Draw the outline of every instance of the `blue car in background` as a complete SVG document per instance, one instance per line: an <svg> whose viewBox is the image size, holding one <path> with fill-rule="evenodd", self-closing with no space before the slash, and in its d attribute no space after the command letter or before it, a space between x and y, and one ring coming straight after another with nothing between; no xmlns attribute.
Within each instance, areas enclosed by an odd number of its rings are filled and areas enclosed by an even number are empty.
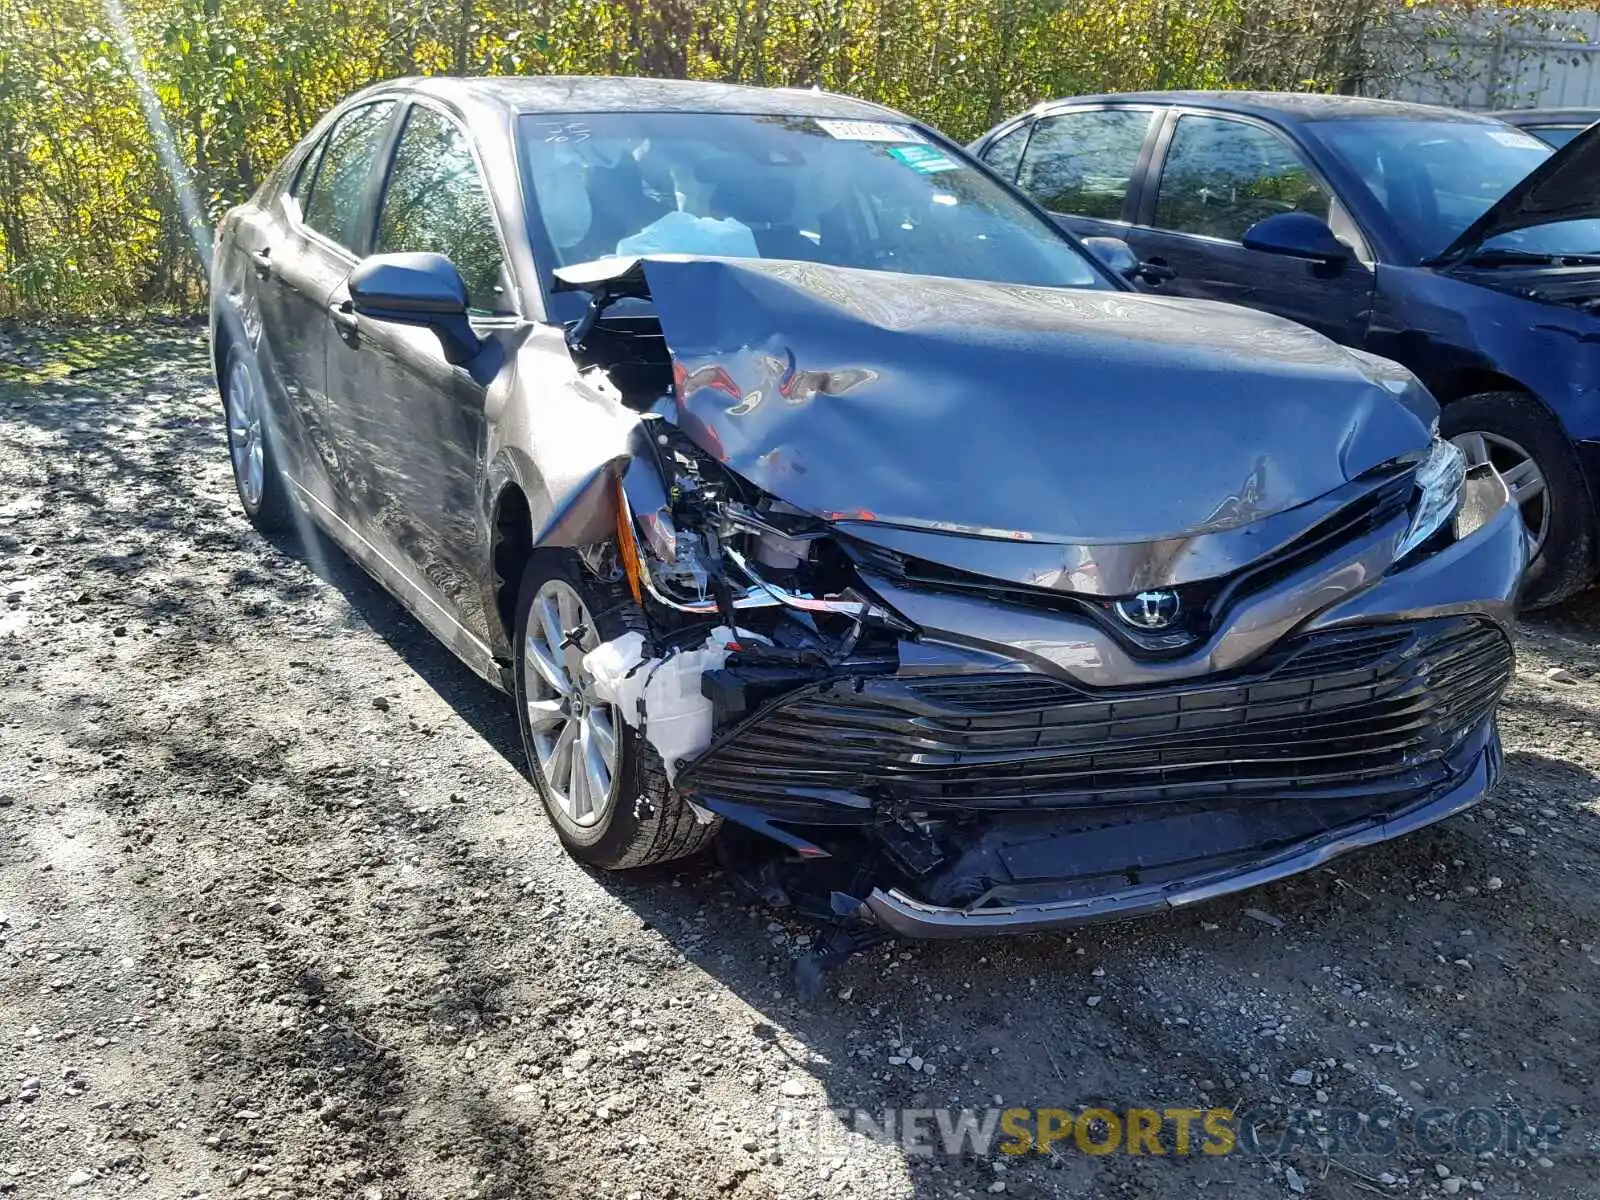
<svg viewBox="0 0 1600 1200"><path fill-rule="evenodd" d="M1503 475L1527 525L1533 557L1524 585L1525 604L1553 604L1596 576L1600 466L1600 143L1590 129L1559 150L1499 119L1428 106L1329 95L1173 92L1098 96L1046 102L994 128L970 148L996 172L1016 184L1144 289L1232 302L1293 318L1342 342L1401 362L1419 376L1444 406L1440 429L1476 463L1491 462Z"/></svg>
<svg viewBox="0 0 1600 1200"><path fill-rule="evenodd" d="M1564 147L1586 129L1600 120L1600 110L1589 108L1572 108L1568 109L1532 109L1501 111L1494 113L1498 118L1531 134L1557 149Z"/></svg>

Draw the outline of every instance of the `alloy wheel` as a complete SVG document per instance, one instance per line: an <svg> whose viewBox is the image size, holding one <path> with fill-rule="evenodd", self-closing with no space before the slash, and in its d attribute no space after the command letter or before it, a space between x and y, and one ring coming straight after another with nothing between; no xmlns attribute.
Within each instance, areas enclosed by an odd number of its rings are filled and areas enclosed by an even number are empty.
<svg viewBox="0 0 1600 1200"><path fill-rule="evenodd" d="M1465 455L1468 467L1491 465L1500 474L1514 503L1518 506L1532 543L1530 557L1538 553L1548 536L1550 521L1550 510L1547 480L1532 455L1518 443L1501 435L1477 431L1466 431L1450 439Z"/></svg>
<svg viewBox="0 0 1600 1200"><path fill-rule="evenodd" d="M230 454L241 494L247 505L253 508L261 503L264 491L265 475L261 396L253 374L242 356L235 355L228 372L225 399Z"/></svg>
<svg viewBox="0 0 1600 1200"><path fill-rule="evenodd" d="M594 622L580 594L563 579L545 581L535 596L528 618L524 645L523 688L527 715L539 771L549 795L572 824L585 828L603 821L614 799L618 752L615 708L590 695L581 668L582 657L600 643Z"/></svg>

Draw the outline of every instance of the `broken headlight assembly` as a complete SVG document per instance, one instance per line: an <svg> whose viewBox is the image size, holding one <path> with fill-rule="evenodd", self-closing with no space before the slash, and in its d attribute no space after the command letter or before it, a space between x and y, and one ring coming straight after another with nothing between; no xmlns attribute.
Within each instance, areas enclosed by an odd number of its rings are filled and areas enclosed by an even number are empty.
<svg viewBox="0 0 1600 1200"><path fill-rule="evenodd" d="M819 622L835 616L854 628L844 645L852 649L865 622L906 633L911 627L860 589L851 560L834 541L828 526L809 514L769 495L723 468L664 420L650 422L655 473L647 473L648 463L636 462L620 494L619 542L634 561L624 563L643 603L645 593L665 613L692 620L720 619L731 628L748 625L747 610L782 609L801 617L800 627L827 633Z"/></svg>
<svg viewBox="0 0 1600 1200"><path fill-rule="evenodd" d="M1411 525L1396 549L1395 562L1399 563L1421 547L1454 517L1461 504L1466 472L1466 459L1462 451L1450 441L1435 437L1425 458L1415 473L1416 498L1412 512Z"/></svg>

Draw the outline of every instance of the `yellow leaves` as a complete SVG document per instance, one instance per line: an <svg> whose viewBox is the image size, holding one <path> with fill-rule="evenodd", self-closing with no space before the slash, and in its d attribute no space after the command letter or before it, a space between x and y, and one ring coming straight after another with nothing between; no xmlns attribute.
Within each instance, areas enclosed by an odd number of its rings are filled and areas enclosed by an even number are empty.
<svg viewBox="0 0 1600 1200"><path fill-rule="evenodd" d="M343 94L380 78L451 71L460 49L473 72L627 73L672 69L696 78L838 88L912 112L963 141L1040 98L1153 87L1331 87L1366 51L1358 31L1396 11L1390 0L467 0L123 0L135 40L179 148L210 207L236 202ZM0 21L0 145L19 147L20 188L0 190L0 227L27 233L0 246L0 313L9 307L98 308L199 302L203 285L120 54L106 37L103 0L0 0L10 20ZM1487 0L1401 0L1436 24L1481 7ZM1574 6L1575 0L1529 0L1529 9Z"/></svg>

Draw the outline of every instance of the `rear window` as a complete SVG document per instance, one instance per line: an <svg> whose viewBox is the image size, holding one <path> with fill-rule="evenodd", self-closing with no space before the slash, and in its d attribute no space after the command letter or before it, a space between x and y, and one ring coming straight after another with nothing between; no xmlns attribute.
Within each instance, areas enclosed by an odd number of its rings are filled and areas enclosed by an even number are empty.
<svg viewBox="0 0 1600 1200"><path fill-rule="evenodd" d="M375 159L385 133L393 102L381 101L353 109L344 115L326 138L309 197L302 203L306 224L348 249L360 253L366 241L365 221L367 189Z"/></svg>

